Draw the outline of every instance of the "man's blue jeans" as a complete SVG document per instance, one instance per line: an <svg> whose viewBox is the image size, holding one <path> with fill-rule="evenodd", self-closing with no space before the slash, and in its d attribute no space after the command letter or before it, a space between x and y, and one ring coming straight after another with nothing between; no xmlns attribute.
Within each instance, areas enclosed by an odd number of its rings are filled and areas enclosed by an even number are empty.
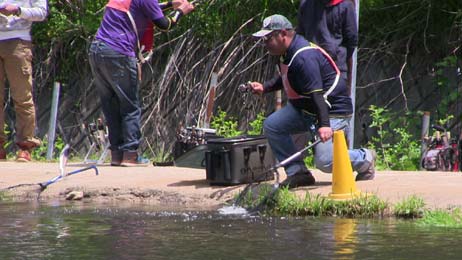
<svg viewBox="0 0 462 260"><path fill-rule="evenodd" d="M92 42L89 51L89 58L91 67L98 93L100 97L102 108L108 127L109 133L110 149L113 151L136 151L139 145L141 136L140 125L141 111L139 97L139 84L137 68L137 62L135 57L131 57L118 53L101 41L96 40Z"/></svg>
<svg viewBox="0 0 462 260"><path fill-rule="evenodd" d="M315 128L316 118L296 108L288 102L286 106L270 115L264 122L264 132L272 149L278 161L282 161L297 152L296 148L291 136L293 134L310 131ZM315 156L314 160L317 169L327 173L332 173L333 151L333 147L332 138L324 143L320 143L315 146ZM349 151L349 156L352 163L352 169L360 173L366 171L370 165L373 157L367 149L354 149ZM302 157L300 157L287 164L285 168L286 174L290 176L298 172L307 170ZM349 117L345 118L330 118L330 125L333 130L342 129L347 134L349 130Z"/></svg>

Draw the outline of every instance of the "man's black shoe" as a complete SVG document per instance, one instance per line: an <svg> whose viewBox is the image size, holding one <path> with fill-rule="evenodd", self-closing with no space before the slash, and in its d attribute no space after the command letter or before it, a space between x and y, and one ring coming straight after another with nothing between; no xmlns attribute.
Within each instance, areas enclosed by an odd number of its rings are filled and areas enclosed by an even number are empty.
<svg viewBox="0 0 462 260"><path fill-rule="evenodd" d="M308 172L299 172L291 176L288 176L284 181L280 183L279 187L283 188L286 187L289 189L297 188L297 187L313 185L315 184L315 179L311 173L312 172L306 171Z"/></svg>

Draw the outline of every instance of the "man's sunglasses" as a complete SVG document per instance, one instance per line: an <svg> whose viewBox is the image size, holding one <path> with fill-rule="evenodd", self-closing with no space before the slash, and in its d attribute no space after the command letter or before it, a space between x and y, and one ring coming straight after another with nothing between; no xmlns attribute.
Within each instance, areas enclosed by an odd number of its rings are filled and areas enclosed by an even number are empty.
<svg viewBox="0 0 462 260"><path fill-rule="evenodd" d="M269 41L270 39L280 32L281 31L274 31L270 33L269 34L262 37L262 40L265 42Z"/></svg>

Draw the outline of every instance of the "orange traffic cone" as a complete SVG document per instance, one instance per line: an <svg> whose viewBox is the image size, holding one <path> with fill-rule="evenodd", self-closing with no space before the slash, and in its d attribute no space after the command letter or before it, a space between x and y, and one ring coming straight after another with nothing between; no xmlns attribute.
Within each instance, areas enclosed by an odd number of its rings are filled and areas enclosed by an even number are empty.
<svg viewBox="0 0 462 260"><path fill-rule="evenodd" d="M332 184L332 193L328 194L330 198L336 200L346 200L351 199L360 195L360 193L356 188L356 184L353 177L353 173L345 138L344 132L341 130L334 132L333 141L333 161Z"/></svg>

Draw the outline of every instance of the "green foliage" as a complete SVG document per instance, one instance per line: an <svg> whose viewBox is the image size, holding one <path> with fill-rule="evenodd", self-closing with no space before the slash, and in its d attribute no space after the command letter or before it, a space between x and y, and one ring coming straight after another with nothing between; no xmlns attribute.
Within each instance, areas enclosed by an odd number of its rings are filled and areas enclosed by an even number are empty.
<svg viewBox="0 0 462 260"><path fill-rule="evenodd" d="M32 32L37 54L46 53L49 57L42 57L43 60L48 60L47 64L55 67L51 70L55 72L55 81L68 82L70 75L79 74L84 74L88 71L87 52L87 47L99 26L103 12L103 8L108 0L97 0L87 1L79 0L75 1L55 0L49 0L49 14L46 21L38 23L34 23Z"/></svg>
<svg viewBox="0 0 462 260"><path fill-rule="evenodd" d="M452 115L448 115L444 118L441 118L436 120L438 125L445 127L449 124L449 122L455 117Z"/></svg>
<svg viewBox="0 0 462 260"><path fill-rule="evenodd" d="M408 38L413 37L412 46L420 46L418 50L413 50L419 52L426 48L433 54L439 53L447 51L448 42L448 36L456 40L458 36L456 32L458 23L460 24L462 13L460 6L460 1L456 0L441 1L435 0L416 1L386 0L370 0L361 2L360 18L364 21L360 23L361 31L366 33L360 34L364 43L374 45L396 43L397 50L405 51L405 46ZM457 45L457 41L451 43Z"/></svg>
<svg viewBox="0 0 462 260"><path fill-rule="evenodd" d="M461 228L462 226L462 213L460 208L457 208L450 211L439 210L431 211L426 211L422 218L417 221L417 224L421 226L430 226L434 227L434 226L438 227Z"/></svg>
<svg viewBox="0 0 462 260"><path fill-rule="evenodd" d="M210 122L211 127L217 131L217 135L225 137L234 137L238 136L242 134L242 132L238 130L238 121L231 117L227 117L227 113L219 108L218 114L217 116L213 116L212 119L211 124Z"/></svg>
<svg viewBox="0 0 462 260"><path fill-rule="evenodd" d="M243 28L241 33L246 34L251 34L261 27L262 20L267 16L277 13L285 15L295 24L295 17L298 9L299 1L267 0L211 0L204 1L198 6L194 12L187 16L179 23L179 27L174 34L178 34L192 28L195 36L201 38L205 44L211 46L216 43L225 41L231 37L245 22L253 18L255 19L250 25Z"/></svg>
<svg viewBox="0 0 462 260"><path fill-rule="evenodd" d="M11 135L11 131L9 127L5 121L4 123L4 133L6 137L10 137ZM7 141L6 139L4 144L3 142L3 147L6 149L13 144L13 142L12 138L7 138Z"/></svg>
<svg viewBox="0 0 462 260"><path fill-rule="evenodd" d="M372 138L371 148L376 150L378 158L376 164L379 169L404 170L418 170L420 167L420 145L416 136L409 134L409 132L413 132L409 126L409 115L405 117L397 117L386 109L371 105L369 109L371 113L372 122L370 127L375 127L377 130L377 136L373 136Z"/></svg>
<svg viewBox="0 0 462 260"><path fill-rule="evenodd" d="M251 128L252 129L247 132L248 135L261 135L263 132L263 123L266 118L264 115L264 112L260 112L257 116L255 120L249 123L249 124Z"/></svg>
<svg viewBox="0 0 462 260"><path fill-rule="evenodd" d="M311 168L316 168L314 158L314 153L311 151L307 151L307 156L304 157L303 160L307 168L313 169Z"/></svg>
<svg viewBox="0 0 462 260"><path fill-rule="evenodd" d="M256 186L255 185L254 189L250 189L244 195L241 199L239 203L241 207L242 206L248 208L252 208L256 206L272 191L273 187L274 186L267 184L263 183ZM235 199L237 199L238 195L237 195Z"/></svg>
<svg viewBox="0 0 462 260"><path fill-rule="evenodd" d="M435 64L435 72L433 75L433 79L434 83L438 86L439 93L438 93L441 98L440 102L438 102L436 108L438 112L438 115L447 115L451 112L449 110L452 104L457 104L460 94L460 90L456 87L454 87L451 81L448 76L448 71L454 70L457 65L457 58L454 54L443 58ZM437 123L443 126L447 126L448 121L453 118L448 118L440 120L443 121Z"/></svg>
<svg viewBox="0 0 462 260"><path fill-rule="evenodd" d="M153 152L154 156L150 159L154 162L158 162L161 163L165 162L169 162L173 161L173 157L172 153L169 152L168 149L166 149L165 145L158 145Z"/></svg>
<svg viewBox="0 0 462 260"><path fill-rule="evenodd" d="M393 210L393 214L397 217L408 218L418 218L423 216L425 204L422 198L416 197L418 196L413 195L408 198L405 199L401 202L396 203Z"/></svg>
<svg viewBox="0 0 462 260"><path fill-rule="evenodd" d="M38 161L45 161L47 160L46 156L47 154L48 144L48 140L45 136L41 141L43 143L39 146L32 150L31 156L33 160ZM54 159L58 159L60 154L63 149L65 145L65 144L61 137L59 136L58 135L54 143L54 146L55 144L53 155L54 153Z"/></svg>
<svg viewBox="0 0 462 260"><path fill-rule="evenodd" d="M305 151L305 157L303 158L304 164L305 162L306 167L311 168L316 168L316 167L314 159L314 149L309 149ZM310 140L307 145L311 145L312 143Z"/></svg>
<svg viewBox="0 0 462 260"><path fill-rule="evenodd" d="M0 191L0 202L9 200L10 199L7 192L5 191Z"/></svg>

